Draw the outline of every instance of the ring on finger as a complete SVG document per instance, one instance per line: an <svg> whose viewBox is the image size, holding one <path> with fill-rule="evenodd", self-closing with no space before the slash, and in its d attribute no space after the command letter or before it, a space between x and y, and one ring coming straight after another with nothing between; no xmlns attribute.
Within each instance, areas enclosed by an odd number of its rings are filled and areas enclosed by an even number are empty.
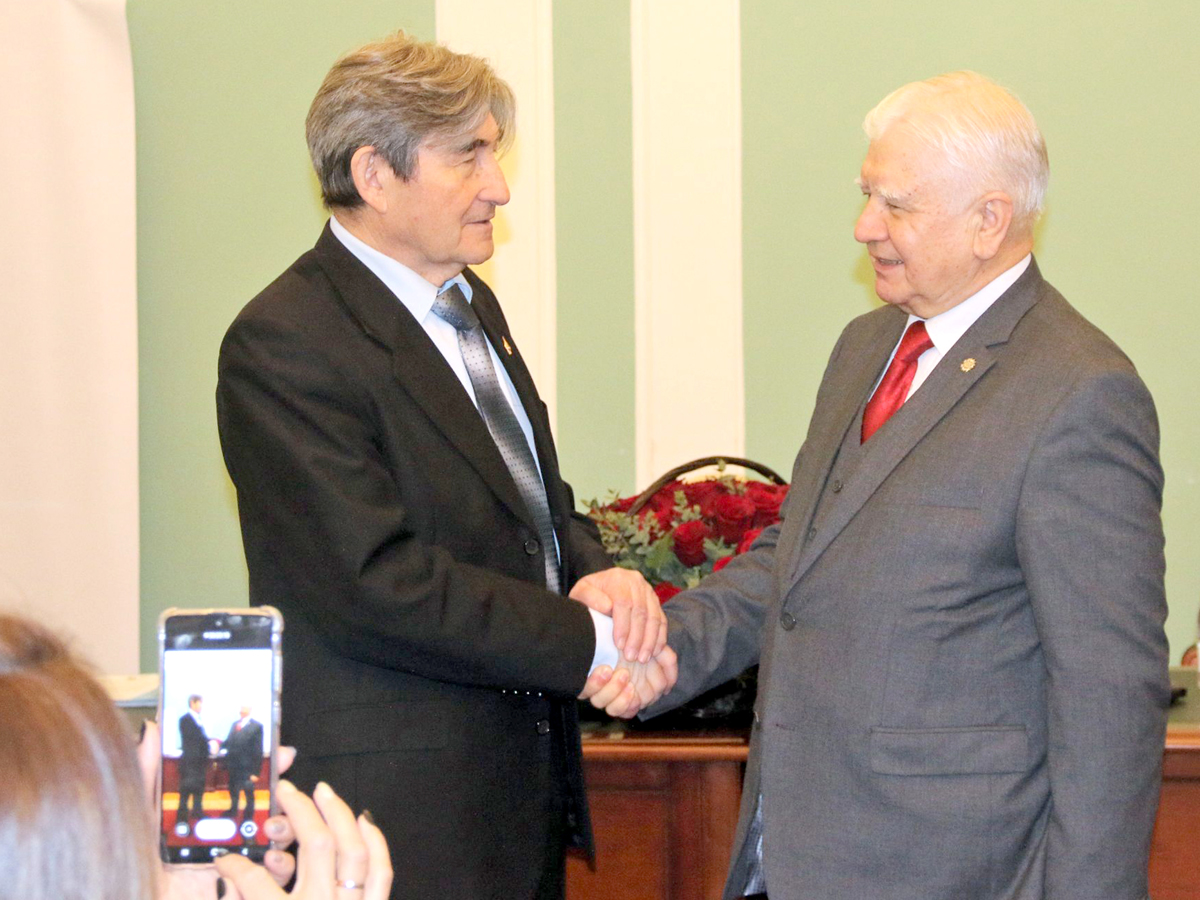
<svg viewBox="0 0 1200 900"><path fill-rule="evenodd" d="M349 879L342 880L335 880L334 884L336 887L348 890L365 890L365 884L366 883Z"/></svg>

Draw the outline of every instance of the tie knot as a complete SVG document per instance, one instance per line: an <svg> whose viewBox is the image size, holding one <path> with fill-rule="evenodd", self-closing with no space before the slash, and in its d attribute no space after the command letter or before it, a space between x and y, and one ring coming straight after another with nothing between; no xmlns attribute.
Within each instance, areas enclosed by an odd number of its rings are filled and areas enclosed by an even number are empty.
<svg viewBox="0 0 1200 900"><path fill-rule="evenodd" d="M434 313L459 331L468 331L480 325L478 317L467 300L458 284L453 284L438 295L432 307Z"/></svg>
<svg viewBox="0 0 1200 900"><path fill-rule="evenodd" d="M896 358L907 363L914 362L927 350L933 347L933 342L928 335L924 321L916 320L909 326L902 339L896 353Z"/></svg>

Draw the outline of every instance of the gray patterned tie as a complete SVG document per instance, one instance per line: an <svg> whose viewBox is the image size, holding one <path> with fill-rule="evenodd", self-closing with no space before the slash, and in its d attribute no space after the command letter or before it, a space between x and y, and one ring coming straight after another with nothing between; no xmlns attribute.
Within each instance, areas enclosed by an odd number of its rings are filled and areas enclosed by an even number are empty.
<svg viewBox="0 0 1200 900"><path fill-rule="evenodd" d="M438 295L432 308L433 312L456 329L458 343L482 416L522 498L534 519L541 541L547 585L552 592L559 593L560 585L555 539L544 486L527 440L518 420L502 391L492 362L488 343L478 318L457 284L453 284Z"/></svg>

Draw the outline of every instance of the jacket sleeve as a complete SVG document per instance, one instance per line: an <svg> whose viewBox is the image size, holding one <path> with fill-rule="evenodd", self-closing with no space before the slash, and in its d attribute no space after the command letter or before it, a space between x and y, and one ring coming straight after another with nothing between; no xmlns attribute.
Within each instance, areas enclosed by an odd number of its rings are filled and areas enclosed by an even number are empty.
<svg viewBox="0 0 1200 900"><path fill-rule="evenodd" d="M1045 657L1048 687L1048 766L1052 806L1047 837L1046 897L1060 898L1105 898L1136 900L1146 896L1148 855L1159 793L1169 687L1165 616L1163 535L1160 518L1162 475L1158 460L1158 429L1152 398L1132 370L1092 377L1066 396L1040 436L1028 466L1018 506L1017 547Z"/></svg>
<svg viewBox="0 0 1200 900"><path fill-rule="evenodd" d="M584 683L594 650L594 629L583 605L564 601L536 584L463 560L469 553L451 554L438 539L427 510L417 509L401 486L422 478L421 465L451 465L431 451L397 460L381 447L375 422L381 400L341 367L343 360L323 352L322 341L337 341L338 335L312 335L281 316L242 316L232 325L220 352L217 393L218 422L226 464L237 491L252 590L304 614L343 657L447 682L575 694ZM491 510L481 499L479 509L449 508L443 515L493 528Z"/></svg>

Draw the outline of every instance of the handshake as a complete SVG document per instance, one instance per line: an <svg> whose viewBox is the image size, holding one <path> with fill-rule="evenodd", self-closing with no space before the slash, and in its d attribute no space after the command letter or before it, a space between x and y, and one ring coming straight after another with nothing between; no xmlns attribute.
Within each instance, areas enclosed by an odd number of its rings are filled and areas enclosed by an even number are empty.
<svg viewBox="0 0 1200 900"><path fill-rule="evenodd" d="M674 686L678 674L676 654L666 645L667 621L655 592L641 574L632 570L615 567L583 577L574 586L568 595L596 612L611 616L613 624L612 637L619 654L616 666L598 665L593 669L579 698L615 717L630 718L659 699Z"/></svg>

